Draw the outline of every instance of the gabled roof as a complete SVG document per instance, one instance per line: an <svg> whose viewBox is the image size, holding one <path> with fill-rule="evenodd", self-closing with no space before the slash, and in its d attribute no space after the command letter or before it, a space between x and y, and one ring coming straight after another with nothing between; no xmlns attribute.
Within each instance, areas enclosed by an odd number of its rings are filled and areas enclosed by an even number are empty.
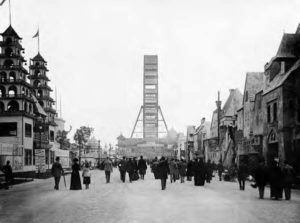
<svg viewBox="0 0 300 223"><path fill-rule="evenodd" d="M11 25L0 35L5 36L10 36L14 37L18 39L23 39L20 37L19 36L16 32Z"/></svg>
<svg viewBox="0 0 300 223"><path fill-rule="evenodd" d="M34 61L41 61L46 63L46 62L42 56L41 56L39 52L34 58L31 59Z"/></svg>
<svg viewBox="0 0 300 223"><path fill-rule="evenodd" d="M235 115L237 110L242 104L243 100L243 96L239 89L230 89L230 94L224 105L222 109L223 115L224 116L231 116Z"/></svg>
<svg viewBox="0 0 300 223"><path fill-rule="evenodd" d="M300 48L300 33L291 34L289 33L285 33L283 36L277 52L276 57L279 58L293 58L297 57L297 52Z"/></svg>
<svg viewBox="0 0 300 223"><path fill-rule="evenodd" d="M264 83L264 73L262 72L247 72L246 75L245 85L244 90L244 94L243 98L246 94L246 90L248 93L248 97L250 101L254 101L255 95L258 92L263 89ZM243 105L245 100L245 98L244 97L243 100Z"/></svg>
<svg viewBox="0 0 300 223"><path fill-rule="evenodd" d="M266 88L265 90L264 88L263 95L264 95L281 86L290 75L296 70L300 68L300 59L295 62L295 63L287 72L282 74L276 75L272 81L269 84Z"/></svg>

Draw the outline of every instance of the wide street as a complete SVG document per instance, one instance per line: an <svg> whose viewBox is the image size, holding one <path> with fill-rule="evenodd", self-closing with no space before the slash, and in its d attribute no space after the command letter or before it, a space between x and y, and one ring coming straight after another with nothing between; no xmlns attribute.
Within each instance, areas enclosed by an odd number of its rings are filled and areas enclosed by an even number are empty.
<svg viewBox="0 0 300 223"><path fill-rule="evenodd" d="M300 222L300 191L293 191L292 201L274 201L269 199L269 189L266 190L266 199L258 200L258 191L252 188L247 184L245 191L239 191L237 183L227 182L220 182L214 177L211 184L207 184L203 187L195 187L192 182L186 182L182 184L178 182L172 184L168 182L166 191L160 190L160 181L154 179L152 173L148 172L144 181L140 180L132 183L121 183L118 170L114 169L111 184L106 184L104 172L99 170L92 171L92 182L89 190L73 191L68 190L70 182L70 175L66 175L67 185L67 190L61 180L59 192L53 190L54 179L38 180L18 185L9 190L0 190L0 223L27 222L33 223L38 222L48 223L65 222L168 222L221 222L225 223L244 222L252 223L256 222L285 223L293 223Z"/></svg>

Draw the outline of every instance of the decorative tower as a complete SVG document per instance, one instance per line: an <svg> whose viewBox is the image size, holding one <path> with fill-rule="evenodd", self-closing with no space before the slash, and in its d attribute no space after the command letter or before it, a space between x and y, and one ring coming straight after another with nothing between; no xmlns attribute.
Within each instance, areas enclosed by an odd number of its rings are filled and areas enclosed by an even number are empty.
<svg viewBox="0 0 300 223"><path fill-rule="evenodd" d="M38 53L34 58L30 59L29 71L30 75L29 77L31 85L33 86L33 91L34 96L43 110L45 111L46 116L39 120L35 126L36 134L34 140L34 149L42 149L42 153L45 153L45 161L46 167L51 163L50 159L53 159L53 152L49 150L53 146L55 139L55 126L57 125L55 122L56 110L52 107L55 101L53 99L50 95L50 93L52 90L48 84L49 80L50 81L47 75L48 70L47 67L47 63L42 56ZM41 150L38 151L41 152Z"/></svg>
<svg viewBox="0 0 300 223"><path fill-rule="evenodd" d="M22 38L16 33L12 26L10 26L1 34L2 40L0 43L1 52L0 57L0 141L2 145L2 148L9 144L14 147L6 150L8 158L11 162L14 170L24 170L22 169L30 170L33 164L32 159L33 153L32 149L33 139L34 107L34 101L31 96L32 86L27 81L28 72L22 65L26 62L22 54L25 51L20 43Z"/></svg>

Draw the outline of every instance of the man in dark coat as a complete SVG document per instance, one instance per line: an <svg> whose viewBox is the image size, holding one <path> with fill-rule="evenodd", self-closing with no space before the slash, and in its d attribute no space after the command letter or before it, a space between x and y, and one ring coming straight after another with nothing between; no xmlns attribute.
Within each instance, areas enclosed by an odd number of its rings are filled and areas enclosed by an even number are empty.
<svg viewBox="0 0 300 223"><path fill-rule="evenodd" d="M217 165L217 169L219 178L219 181L222 181L222 174L224 170L223 164L221 163L221 159Z"/></svg>
<svg viewBox="0 0 300 223"><path fill-rule="evenodd" d="M194 161L194 166L193 170L194 174L194 185L197 186L203 186L205 184L206 172L205 164L204 163L203 158L196 158L195 163Z"/></svg>
<svg viewBox="0 0 300 223"><path fill-rule="evenodd" d="M186 175L187 163L186 164L185 160L181 159L179 163L178 164L178 169L181 181L181 183L184 183L184 179Z"/></svg>
<svg viewBox="0 0 300 223"><path fill-rule="evenodd" d="M157 158L156 156L152 163L152 171L154 175L155 179L159 179L157 171L157 167L159 163L158 159Z"/></svg>
<svg viewBox="0 0 300 223"><path fill-rule="evenodd" d="M157 169L157 173L159 177L161 180L161 186L162 190L165 190L166 188L166 183L168 176L169 167L167 166L169 166L167 160L166 161L165 157L164 158L163 156L158 164Z"/></svg>
<svg viewBox="0 0 300 223"><path fill-rule="evenodd" d="M261 159L258 166L254 171L255 186L257 186L259 191L259 198L262 199L264 198L264 190L266 185L268 181L268 170L265 165L265 162L263 158L261 158Z"/></svg>
<svg viewBox="0 0 300 223"><path fill-rule="evenodd" d="M138 168L141 179L145 180L144 179L144 175L146 174L147 166L146 162L143 158L143 156L140 156L140 159L138 163Z"/></svg>
<svg viewBox="0 0 300 223"><path fill-rule="evenodd" d="M243 162L241 162L238 168L238 179L240 190L245 190L245 181L247 177L248 172L248 168L247 167Z"/></svg>
<svg viewBox="0 0 300 223"><path fill-rule="evenodd" d="M122 182L125 182L126 176L126 170L127 162L125 157L125 155L121 161L120 161L118 165L120 173L120 178Z"/></svg>
<svg viewBox="0 0 300 223"><path fill-rule="evenodd" d="M4 165L1 171L5 174L5 183L6 181L5 188L8 189L9 189L9 187L12 183L13 185L13 175L12 168L10 164L10 163L9 159L6 163L5 167Z"/></svg>
<svg viewBox="0 0 300 223"><path fill-rule="evenodd" d="M193 166L194 162L191 160L189 160L187 164L187 170L186 174L187 178L187 181L191 181L194 174L193 172L193 168L194 164Z"/></svg>
<svg viewBox="0 0 300 223"><path fill-rule="evenodd" d="M131 183L133 179L134 169L135 171L135 166L131 158L129 158L129 159L126 166L126 171L128 172L129 178L129 182Z"/></svg>
<svg viewBox="0 0 300 223"><path fill-rule="evenodd" d="M277 200L281 198L282 198L283 186L283 173L280 167L279 168L279 163L278 158L275 158L271 165L269 172L270 186L271 192L270 197L273 199Z"/></svg>
<svg viewBox="0 0 300 223"><path fill-rule="evenodd" d="M51 169L51 173L54 178L55 182L54 190L55 188L55 190L59 190L59 185L60 179L62 175L64 172L62 166L59 161L60 161L60 158L58 157L56 157L56 162L54 162Z"/></svg>
<svg viewBox="0 0 300 223"><path fill-rule="evenodd" d="M291 198L291 191L292 185L294 181L295 176L295 172L292 166L286 161L284 162L283 175L283 185L285 194L285 198L286 200L290 200Z"/></svg>
<svg viewBox="0 0 300 223"><path fill-rule="evenodd" d="M209 183L210 183L211 179L212 179L213 171L213 166L210 160L208 159L207 163L206 164L207 175L206 176L206 182Z"/></svg>

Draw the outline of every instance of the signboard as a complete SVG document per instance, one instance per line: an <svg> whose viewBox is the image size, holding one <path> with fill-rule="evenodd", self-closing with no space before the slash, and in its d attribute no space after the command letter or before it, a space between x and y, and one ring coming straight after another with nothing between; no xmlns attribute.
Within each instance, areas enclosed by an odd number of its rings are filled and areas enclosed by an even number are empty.
<svg viewBox="0 0 300 223"><path fill-rule="evenodd" d="M44 172L46 172L45 155L45 149L35 149L35 160L36 170L41 173Z"/></svg>

